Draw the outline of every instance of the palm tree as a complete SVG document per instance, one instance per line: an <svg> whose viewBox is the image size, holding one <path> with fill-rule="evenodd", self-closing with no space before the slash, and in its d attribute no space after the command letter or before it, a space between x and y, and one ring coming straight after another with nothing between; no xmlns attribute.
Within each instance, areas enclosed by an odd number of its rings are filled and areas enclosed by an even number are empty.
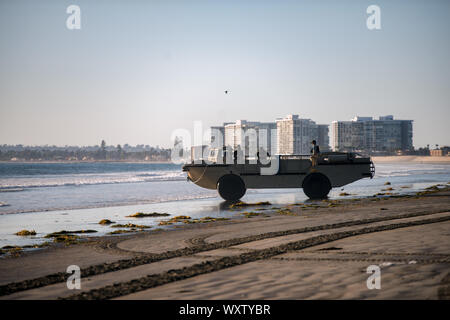
<svg viewBox="0 0 450 320"><path fill-rule="evenodd" d="M101 150L100 150L101 152L100 153L101 159L105 160L106 158L106 144L105 140L102 140L101 143Z"/></svg>
<svg viewBox="0 0 450 320"><path fill-rule="evenodd" d="M117 147L117 152L119 160L121 160L122 156L122 148L120 144L118 144Z"/></svg>

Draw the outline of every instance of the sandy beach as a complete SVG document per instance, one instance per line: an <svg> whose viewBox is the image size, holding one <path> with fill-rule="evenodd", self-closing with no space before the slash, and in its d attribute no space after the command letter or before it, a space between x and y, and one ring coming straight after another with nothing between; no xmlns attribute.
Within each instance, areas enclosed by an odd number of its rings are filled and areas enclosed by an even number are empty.
<svg viewBox="0 0 450 320"><path fill-rule="evenodd" d="M0 262L0 299L257 299L448 299L450 295L450 192L447 187L445 191L433 191L413 196L394 196L311 202L274 208L270 206L248 206L248 214L236 219L181 225L171 230L156 230L114 237L91 237L79 243L67 246L53 246L45 249L2 258ZM78 265L81 269L81 290L68 290L66 283L68 265ZM366 283L369 276L366 268L371 265L379 266L381 271L381 288L369 290Z"/></svg>

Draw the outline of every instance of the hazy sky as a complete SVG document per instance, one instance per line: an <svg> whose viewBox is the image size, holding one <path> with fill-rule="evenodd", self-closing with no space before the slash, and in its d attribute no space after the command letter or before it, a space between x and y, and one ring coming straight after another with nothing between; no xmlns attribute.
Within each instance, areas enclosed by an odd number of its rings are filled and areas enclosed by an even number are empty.
<svg viewBox="0 0 450 320"><path fill-rule="evenodd" d="M348 120L356 115L373 116L392 114L397 118L414 120L414 146L449 144L450 96L450 1L424 0L287 1L225 0L98 1L64 0L44 1L0 0L0 144L19 144L94 145L105 139L108 144L145 144L169 146L171 132L177 128L193 129L193 120L202 120L205 127L239 119L267 121L293 113L320 123L330 123L334 120ZM366 26L367 8L371 3L381 7L381 30L368 30ZM67 8L71 3L81 7L81 30L66 29Z"/></svg>

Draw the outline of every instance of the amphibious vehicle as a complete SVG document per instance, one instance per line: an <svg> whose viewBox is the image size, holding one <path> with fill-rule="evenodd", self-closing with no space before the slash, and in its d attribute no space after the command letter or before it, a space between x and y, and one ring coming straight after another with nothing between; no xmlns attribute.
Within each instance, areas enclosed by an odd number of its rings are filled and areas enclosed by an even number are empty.
<svg viewBox="0 0 450 320"><path fill-rule="evenodd" d="M328 152L319 154L314 160L310 155L281 155L269 156L264 159L255 158L229 159L216 150L212 149L209 157L205 160L194 160L190 163L183 165L183 171L187 172L188 179L201 187L209 189L216 189L224 200L235 201L243 197L248 189L275 188L303 188L304 193L311 199L317 199L326 198L332 187L340 187L364 178L372 178L375 173L375 166L369 157L364 157L356 153Z"/></svg>

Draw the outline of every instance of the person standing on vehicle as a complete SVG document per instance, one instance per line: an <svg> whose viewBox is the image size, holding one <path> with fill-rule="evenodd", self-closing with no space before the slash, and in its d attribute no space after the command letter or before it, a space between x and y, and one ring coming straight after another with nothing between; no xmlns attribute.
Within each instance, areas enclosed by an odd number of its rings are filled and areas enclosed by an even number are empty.
<svg viewBox="0 0 450 320"><path fill-rule="evenodd" d="M312 165L313 167L317 166L318 158L320 154L320 149L316 142L316 140L312 140L311 145L312 143L311 154L311 159Z"/></svg>

